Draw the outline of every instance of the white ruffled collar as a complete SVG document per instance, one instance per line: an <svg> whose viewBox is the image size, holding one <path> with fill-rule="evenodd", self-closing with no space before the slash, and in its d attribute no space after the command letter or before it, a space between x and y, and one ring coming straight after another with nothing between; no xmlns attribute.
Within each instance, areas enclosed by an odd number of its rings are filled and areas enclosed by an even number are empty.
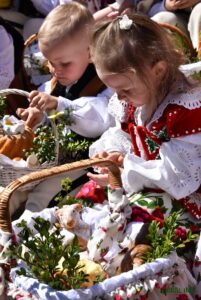
<svg viewBox="0 0 201 300"><path fill-rule="evenodd" d="M188 87L183 83L180 82L174 92L168 94L159 106L155 112L149 123L149 124L155 121L161 117L164 111L169 104L176 104L184 107L190 110L196 109L201 107L201 87L199 86L192 87ZM108 110L111 115L115 117L115 119L122 123L128 121L128 104L124 101L120 101L116 93L111 97L108 106ZM141 125L145 124L147 112L147 106L143 106L135 109L135 118L137 125Z"/></svg>

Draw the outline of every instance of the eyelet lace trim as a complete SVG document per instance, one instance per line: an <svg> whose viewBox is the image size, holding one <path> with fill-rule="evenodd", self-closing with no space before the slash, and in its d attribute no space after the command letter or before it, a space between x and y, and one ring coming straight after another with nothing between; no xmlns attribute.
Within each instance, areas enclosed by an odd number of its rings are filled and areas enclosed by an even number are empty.
<svg viewBox="0 0 201 300"><path fill-rule="evenodd" d="M128 104L124 101L123 100L121 101L119 100L117 95L116 93L110 98L108 106L108 112L117 120L122 123L127 121L128 115Z"/></svg>
<svg viewBox="0 0 201 300"><path fill-rule="evenodd" d="M176 104L184 107L190 110L196 109L201 107L201 90L200 86L192 89L188 89L188 90L182 93L179 93L169 94L160 105L154 114L154 115L151 121L152 122L158 119L162 116L163 112L169 104ZM181 87L178 87L178 93L181 89Z"/></svg>
<svg viewBox="0 0 201 300"><path fill-rule="evenodd" d="M162 116L163 112L169 104L176 104L184 107L190 110L196 109L201 107L201 90L200 86L195 88L189 89L184 92L180 93L184 88L183 84L179 84L177 89L177 93L172 93L168 95L160 105L154 114L154 115L151 121L152 122L158 119ZM111 98L109 102L108 109L109 113L113 116L120 122L125 122L127 121L128 113L128 106L127 102L123 101L119 101L117 94L115 93ZM145 107L141 107L136 109L135 114L135 118L138 119L140 115L142 116Z"/></svg>

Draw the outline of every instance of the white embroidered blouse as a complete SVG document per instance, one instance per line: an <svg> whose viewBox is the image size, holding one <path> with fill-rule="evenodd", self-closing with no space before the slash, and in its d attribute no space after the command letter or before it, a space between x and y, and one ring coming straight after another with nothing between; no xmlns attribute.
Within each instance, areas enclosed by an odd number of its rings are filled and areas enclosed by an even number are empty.
<svg viewBox="0 0 201 300"><path fill-rule="evenodd" d="M103 136L90 147L90 157L101 151L117 151L122 152L125 156L122 177L125 189L129 193L137 192L145 187L154 188L159 188L167 192L176 199L180 199L189 195L196 191L201 186L201 132L201 128L197 128L197 133L189 134L185 136L171 137L169 141L162 143L159 151L160 159L152 160L146 160L144 150L140 140L136 133L136 140L140 153L141 158L133 153L130 135L121 130L120 125L104 133ZM191 110L197 109L201 107L201 88L198 87L191 90L187 93L181 93L177 96L169 94L157 109L151 120L146 126L148 129L152 122L162 116L167 106L171 104L176 104ZM113 96L110 106L110 111L113 110L115 115L120 121L124 120L126 109L125 105L120 109L116 109L119 105ZM137 125L145 125L145 107L139 107L135 113L135 121Z"/></svg>

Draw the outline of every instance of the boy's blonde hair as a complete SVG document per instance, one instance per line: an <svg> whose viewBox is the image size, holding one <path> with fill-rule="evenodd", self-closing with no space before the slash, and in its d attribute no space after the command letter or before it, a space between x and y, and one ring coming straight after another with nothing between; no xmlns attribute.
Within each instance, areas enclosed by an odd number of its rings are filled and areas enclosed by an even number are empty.
<svg viewBox="0 0 201 300"><path fill-rule="evenodd" d="M38 33L38 39L41 45L42 45L48 49L52 48L59 43L68 38L72 38L80 31L84 32L85 30L88 31L90 26L93 22L93 17L90 11L83 5L77 2L66 3L68 4L59 5L49 13L45 19Z"/></svg>
<svg viewBox="0 0 201 300"><path fill-rule="evenodd" d="M123 18L122 17L118 17L112 21L101 21L96 23L93 29L91 43L91 56L93 61L98 68L107 72L115 74L121 73L125 73L129 71L134 71L149 88L150 90L154 88L149 85L148 68L160 61L164 61L167 66L166 75L162 78L158 93L164 97L178 77L184 77L179 70L179 66L183 63L183 57L175 48L167 32L159 25L146 16L130 12L127 13L128 17L132 20L132 24L130 28L126 30L121 29L119 21Z"/></svg>

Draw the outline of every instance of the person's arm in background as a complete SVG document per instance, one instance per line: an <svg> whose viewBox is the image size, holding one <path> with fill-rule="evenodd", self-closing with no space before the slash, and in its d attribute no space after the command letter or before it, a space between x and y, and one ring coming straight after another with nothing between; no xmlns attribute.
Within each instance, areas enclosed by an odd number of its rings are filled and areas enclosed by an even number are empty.
<svg viewBox="0 0 201 300"><path fill-rule="evenodd" d="M46 16L52 9L61 4L65 4L66 3L71 2L71 0L31 0L36 9L41 13Z"/></svg>
<svg viewBox="0 0 201 300"><path fill-rule="evenodd" d="M7 32L2 25L1 27L0 25L0 89L4 89L9 87L14 77L14 49L13 40L11 36Z"/></svg>
<svg viewBox="0 0 201 300"><path fill-rule="evenodd" d="M184 0L180 1L176 0L156 0L149 10L148 15L151 17L160 12L164 11L168 11L173 12L177 10L189 8L193 7L195 5L201 1L199 0Z"/></svg>

